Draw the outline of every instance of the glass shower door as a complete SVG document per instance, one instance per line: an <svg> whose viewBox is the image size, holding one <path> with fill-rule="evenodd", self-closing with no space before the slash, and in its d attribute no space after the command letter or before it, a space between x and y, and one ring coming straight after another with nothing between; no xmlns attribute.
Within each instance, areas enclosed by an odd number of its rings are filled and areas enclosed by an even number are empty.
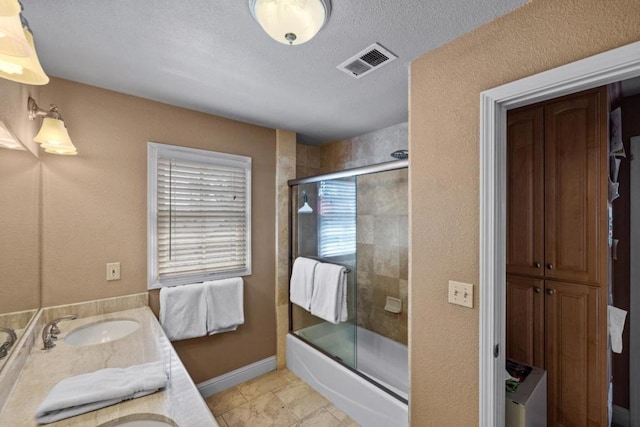
<svg viewBox="0 0 640 427"><path fill-rule="evenodd" d="M295 334L303 338L326 353L351 367L356 369L356 288L355 284L356 260L356 212L357 194L355 177L346 177L293 186L292 208L292 254L293 260L298 257L306 257L322 262L340 265L346 267L347 305L347 321L334 323L313 315L304 308L292 303L292 329Z"/></svg>

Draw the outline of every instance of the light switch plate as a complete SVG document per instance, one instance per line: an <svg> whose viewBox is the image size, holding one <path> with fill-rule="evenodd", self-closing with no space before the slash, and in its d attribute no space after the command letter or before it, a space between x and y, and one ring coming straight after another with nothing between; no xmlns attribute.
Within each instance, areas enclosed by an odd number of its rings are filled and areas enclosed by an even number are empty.
<svg viewBox="0 0 640 427"><path fill-rule="evenodd" d="M469 284L450 280L449 282L448 303L455 304L470 308L473 308L473 284Z"/></svg>
<svg viewBox="0 0 640 427"><path fill-rule="evenodd" d="M106 264L107 268L106 280L109 281L120 280L120 262L116 262L112 263L108 263Z"/></svg>

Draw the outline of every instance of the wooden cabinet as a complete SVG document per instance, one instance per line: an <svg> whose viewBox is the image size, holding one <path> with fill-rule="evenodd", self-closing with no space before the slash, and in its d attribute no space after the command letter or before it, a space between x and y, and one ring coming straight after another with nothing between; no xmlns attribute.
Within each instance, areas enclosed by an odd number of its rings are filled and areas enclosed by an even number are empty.
<svg viewBox="0 0 640 427"><path fill-rule="evenodd" d="M511 273L538 276L543 275L544 251L544 179L543 108L537 107L509 112L507 130L507 230L507 273Z"/></svg>
<svg viewBox="0 0 640 427"><path fill-rule="evenodd" d="M544 280L514 275L507 275L506 302L506 333L507 343L506 350L507 358L540 368L545 369L544 350L544 328L545 324L544 315Z"/></svg>
<svg viewBox="0 0 640 427"><path fill-rule="evenodd" d="M545 217L544 221L545 235L545 276L552 279L593 284L607 284L601 277L606 271L606 261L602 264L602 256L606 256L606 231L607 151L607 103L606 90L602 89L556 101L544 107L545 135Z"/></svg>
<svg viewBox="0 0 640 427"><path fill-rule="evenodd" d="M561 98L538 105L508 112L507 135L507 273L513 273L595 285L606 284L606 248L607 133L606 88L600 88Z"/></svg>
<svg viewBox="0 0 640 427"><path fill-rule="evenodd" d="M599 88L507 112L507 275L506 304L507 358L546 369L548 373L548 426L596 426L607 425L607 333L606 329L607 251L607 187L608 163L607 122L608 118L606 88Z"/></svg>
<svg viewBox="0 0 640 427"><path fill-rule="evenodd" d="M546 281L545 298L546 328L546 367L548 374L548 418L550 426L603 426L607 417L606 390L606 376L602 372L606 357L606 335L602 334L603 323L601 307L604 299L603 290L598 287L550 281Z"/></svg>

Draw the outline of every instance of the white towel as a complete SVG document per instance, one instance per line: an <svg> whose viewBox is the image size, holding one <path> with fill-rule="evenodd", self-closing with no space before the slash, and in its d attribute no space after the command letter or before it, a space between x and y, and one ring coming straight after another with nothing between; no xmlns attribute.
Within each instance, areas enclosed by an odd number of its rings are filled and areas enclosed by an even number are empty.
<svg viewBox="0 0 640 427"><path fill-rule="evenodd" d="M346 321L348 317L347 306L347 290L346 269L342 266L326 263L319 263L315 269L313 291L311 301L311 313L316 316L335 324Z"/></svg>
<svg viewBox="0 0 640 427"><path fill-rule="evenodd" d="M85 413L118 403L122 401L140 397L153 393L164 387L168 381L163 361L133 366L124 369L112 368L105 369L64 379L53 387L36 411L36 421L40 424L46 424Z"/></svg>
<svg viewBox="0 0 640 427"><path fill-rule="evenodd" d="M207 305L207 332L209 335L236 330L238 326L244 323L243 300L243 281L241 277L206 282L204 283L205 291L205 297Z"/></svg>
<svg viewBox="0 0 640 427"><path fill-rule="evenodd" d="M626 311L610 305L608 307L608 316L609 332L611 343L611 348L614 353L622 353L623 347L623 334L627 313Z"/></svg>
<svg viewBox="0 0 640 427"><path fill-rule="evenodd" d="M311 306L311 301L313 290L314 272L319 262L308 258L297 257L294 262L290 283L290 301L295 304L309 311Z"/></svg>
<svg viewBox="0 0 640 427"><path fill-rule="evenodd" d="M160 289L160 307L159 320L169 340L174 341L203 336L207 335L206 320L207 322L207 306L205 296L205 286L201 283L186 285L174 287L165 287Z"/></svg>

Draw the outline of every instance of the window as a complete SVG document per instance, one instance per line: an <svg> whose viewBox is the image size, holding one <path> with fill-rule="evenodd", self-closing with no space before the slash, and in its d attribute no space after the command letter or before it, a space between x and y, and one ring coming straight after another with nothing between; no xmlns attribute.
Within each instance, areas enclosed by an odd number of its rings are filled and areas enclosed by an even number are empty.
<svg viewBox="0 0 640 427"><path fill-rule="evenodd" d="M148 143L148 289L227 277L251 275L251 159L247 157L153 143Z"/></svg>
<svg viewBox="0 0 640 427"><path fill-rule="evenodd" d="M356 183L354 178L339 180L320 181L319 202L318 252L320 257L329 257L353 254L356 250Z"/></svg>

